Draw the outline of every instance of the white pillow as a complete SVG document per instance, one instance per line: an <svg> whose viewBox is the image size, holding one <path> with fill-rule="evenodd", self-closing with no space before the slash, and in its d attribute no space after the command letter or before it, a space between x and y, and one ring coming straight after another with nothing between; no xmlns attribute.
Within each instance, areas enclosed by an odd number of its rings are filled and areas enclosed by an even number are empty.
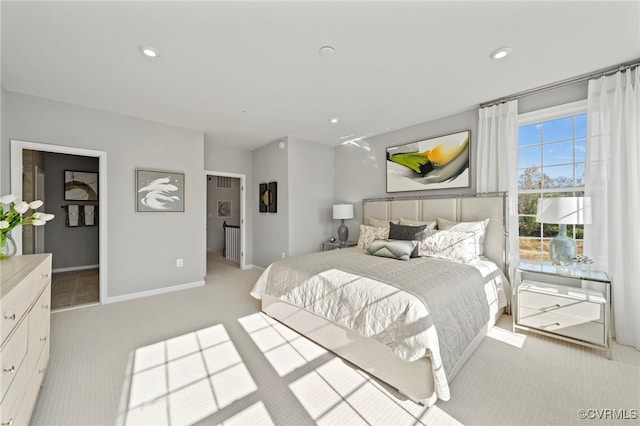
<svg viewBox="0 0 640 426"><path fill-rule="evenodd" d="M423 239L418 243L418 255L421 257L433 257L465 263L470 263L478 257L477 244L477 238L473 232L445 231L438 230L434 231L425 231Z"/></svg>
<svg viewBox="0 0 640 426"><path fill-rule="evenodd" d="M481 221L465 222L457 222L437 217L438 230L447 230L459 232L473 232L477 237L477 243L478 247L477 249L478 255L483 255L484 247L485 232L489 222L489 218Z"/></svg>
<svg viewBox="0 0 640 426"><path fill-rule="evenodd" d="M389 232L389 228L370 226L364 225L360 225L360 233L357 246L363 249L368 249L371 244L374 240L379 239L385 240L388 239Z"/></svg>
<svg viewBox="0 0 640 426"><path fill-rule="evenodd" d="M407 219L401 217L399 221L400 226L401 225L414 226L419 226L426 225L426 230L435 230L437 227L437 222L435 221L419 221L415 220Z"/></svg>
<svg viewBox="0 0 640 426"><path fill-rule="evenodd" d="M389 222L393 222L394 224L398 224L399 220L394 220L378 219L369 217L366 222L367 222L369 226L380 227L384 227L388 228L390 227Z"/></svg>

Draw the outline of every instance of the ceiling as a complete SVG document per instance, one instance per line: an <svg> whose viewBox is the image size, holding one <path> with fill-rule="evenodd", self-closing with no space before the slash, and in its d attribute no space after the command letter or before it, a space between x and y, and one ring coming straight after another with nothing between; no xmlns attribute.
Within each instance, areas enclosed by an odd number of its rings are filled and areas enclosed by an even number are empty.
<svg viewBox="0 0 640 426"><path fill-rule="evenodd" d="M8 90L205 131L208 141L250 150L288 135L332 146L351 139L375 135L465 111L487 101L640 58L640 2L584 1L550 2L371 1L295 2L198 1L58 2L2 1L2 85ZM488 53L501 46L510 46L514 53L501 61L491 60ZM157 46L161 55L153 60L140 54L139 45ZM336 51L332 57L320 56L319 49L330 44Z"/></svg>

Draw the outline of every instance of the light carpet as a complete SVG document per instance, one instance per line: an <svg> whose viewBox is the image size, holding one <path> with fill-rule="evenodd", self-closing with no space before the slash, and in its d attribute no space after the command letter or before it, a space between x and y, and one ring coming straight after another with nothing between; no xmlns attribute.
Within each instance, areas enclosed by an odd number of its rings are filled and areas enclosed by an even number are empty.
<svg viewBox="0 0 640 426"><path fill-rule="evenodd" d="M612 361L607 359L604 352L532 334L511 333L511 317L505 315L451 384L451 400L427 409L402 398L396 392L294 332L260 313L259 302L248 295L261 270L239 270L236 265L211 255L206 286L147 298L56 313L51 318L51 359L32 418L31 425L87 425L238 424L249 425L360 424L383 425L452 424L508 425L529 424L637 424L640 405L640 351L615 344ZM584 409L587 420L579 418Z"/></svg>

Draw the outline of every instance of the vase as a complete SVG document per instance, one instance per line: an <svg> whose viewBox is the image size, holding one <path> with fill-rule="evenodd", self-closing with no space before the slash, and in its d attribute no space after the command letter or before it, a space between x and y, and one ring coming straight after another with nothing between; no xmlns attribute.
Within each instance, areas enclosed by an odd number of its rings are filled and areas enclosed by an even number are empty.
<svg viewBox="0 0 640 426"><path fill-rule="evenodd" d="M15 242L10 234L0 234L0 260L2 260L12 256L16 254L17 247Z"/></svg>

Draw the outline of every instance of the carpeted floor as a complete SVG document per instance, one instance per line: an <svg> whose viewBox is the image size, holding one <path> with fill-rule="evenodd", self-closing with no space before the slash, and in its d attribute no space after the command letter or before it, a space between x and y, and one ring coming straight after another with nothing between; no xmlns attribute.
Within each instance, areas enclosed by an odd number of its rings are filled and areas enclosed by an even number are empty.
<svg viewBox="0 0 640 426"><path fill-rule="evenodd" d="M392 390L259 312L259 302L247 295L261 270L239 270L236 265L211 255L206 286L143 299L52 313L51 359L32 419L31 425L276 424L280 425L331 424L413 425L418 424L507 424L637 424L640 405L640 351L616 344L611 362L602 352L535 335L511 333L511 317L503 316L497 328L488 336L451 385L452 398L428 409L403 399ZM579 409L586 410L587 420L579 419Z"/></svg>

